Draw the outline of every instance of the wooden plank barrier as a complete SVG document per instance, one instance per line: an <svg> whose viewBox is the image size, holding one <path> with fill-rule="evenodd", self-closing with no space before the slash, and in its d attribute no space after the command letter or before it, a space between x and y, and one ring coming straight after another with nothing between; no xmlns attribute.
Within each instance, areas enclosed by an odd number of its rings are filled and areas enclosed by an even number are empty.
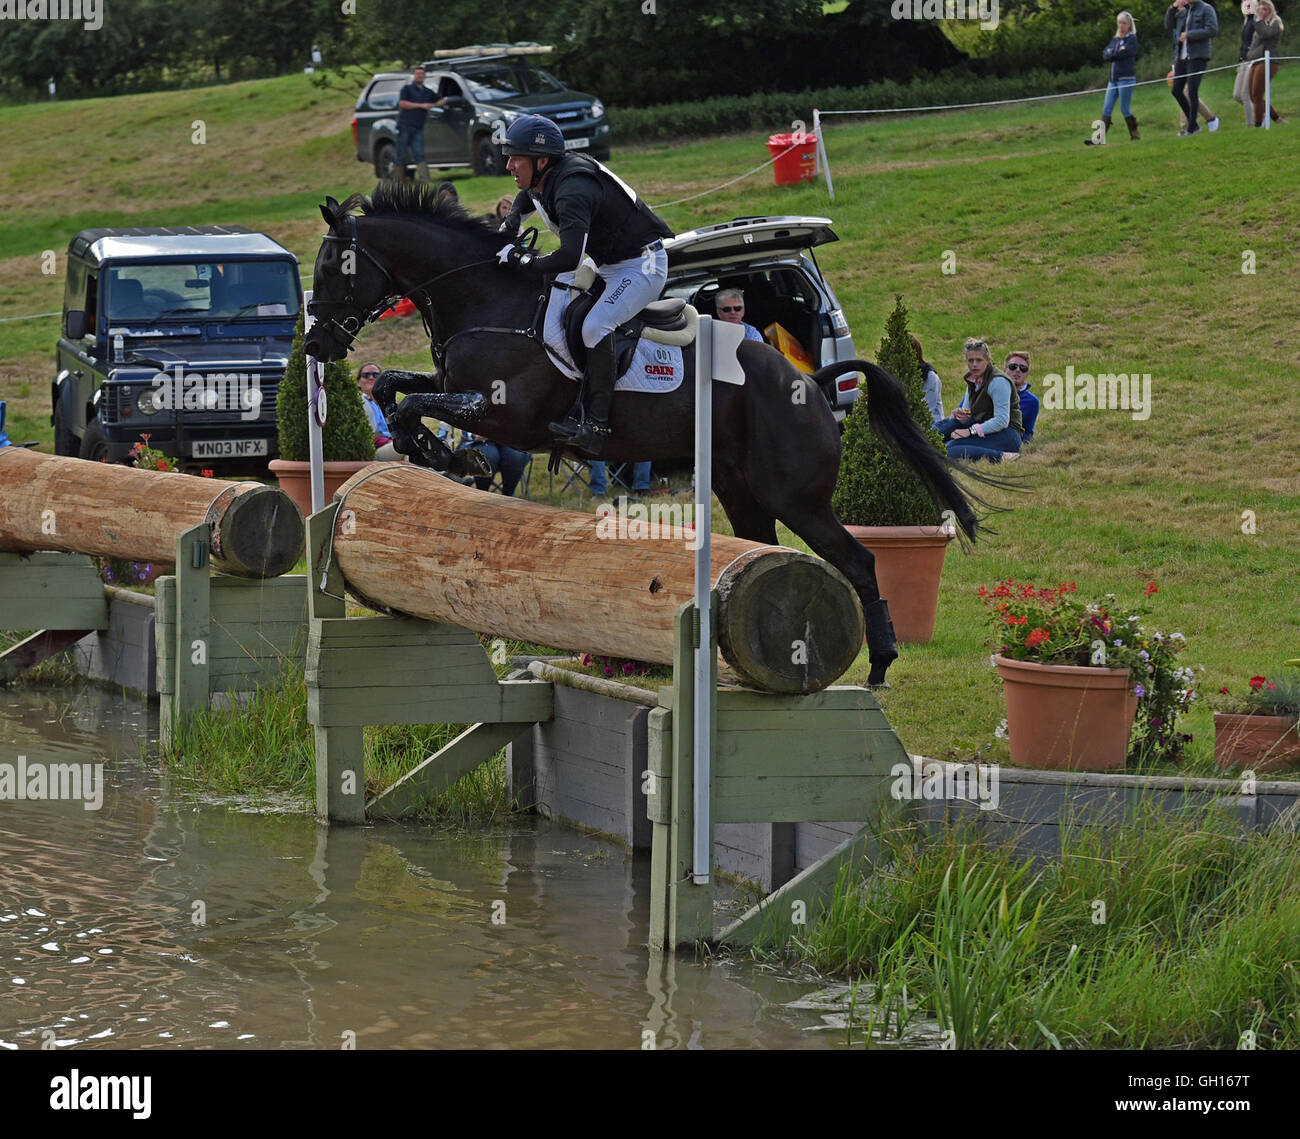
<svg viewBox="0 0 1300 1139"><path fill-rule="evenodd" d="M646 516L579 513L481 493L407 463L368 467L343 485L327 561L340 567L347 590L374 608L542 645L667 664L673 661L674 621L679 607L693 596L693 529L684 528L678 503L676 520ZM811 692L825 687L850 667L863 645L861 606L849 582L833 567L812 556L714 535L711 562L719 596L719 646L724 660L744 684L766 691Z"/></svg>

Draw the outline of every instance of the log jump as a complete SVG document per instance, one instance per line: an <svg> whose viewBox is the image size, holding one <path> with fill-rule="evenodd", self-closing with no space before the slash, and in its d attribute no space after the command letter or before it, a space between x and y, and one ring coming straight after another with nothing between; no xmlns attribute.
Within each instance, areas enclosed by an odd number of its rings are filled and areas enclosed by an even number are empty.
<svg viewBox="0 0 1300 1139"><path fill-rule="evenodd" d="M672 663L676 611L693 597L693 530L636 518L617 520L479 492L409 464L388 464L361 471L341 487L329 551L352 595L374 608L547 646L665 664ZM830 565L811 556L716 534L712 539L711 564L718 597L718 642L723 659L743 684L765 691L795 693L818 692L851 666L864 641L860 602L846 578Z"/></svg>
<svg viewBox="0 0 1300 1139"><path fill-rule="evenodd" d="M0 552L64 551L167 565L175 563L178 536L204 521L211 526L211 555L213 567L227 574L268 579L286 573L303 553L305 531L302 516L290 498L280 490L254 482L229 482L170 472L156 472L49 455L11 446L0 451Z"/></svg>

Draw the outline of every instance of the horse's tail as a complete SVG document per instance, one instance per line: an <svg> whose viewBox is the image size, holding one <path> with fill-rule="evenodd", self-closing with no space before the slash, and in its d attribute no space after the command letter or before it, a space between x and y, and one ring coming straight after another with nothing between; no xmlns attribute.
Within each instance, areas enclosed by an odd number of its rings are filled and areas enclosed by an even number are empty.
<svg viewBox="0 0 1300 1139"><path fill-rule="evenodd" d="M950 511L962 533L973 542L978 525L978 518L967 496L953 478L947 457L936 450L932 442L913 417L905 392L899 381L885 370L867 360L838 361L812 374L812 380L825 390L826 376L833 378L851 370L861 371L867 380L865 395L870 426L876 434L922 481L932 499L940 509Z"/></svg>

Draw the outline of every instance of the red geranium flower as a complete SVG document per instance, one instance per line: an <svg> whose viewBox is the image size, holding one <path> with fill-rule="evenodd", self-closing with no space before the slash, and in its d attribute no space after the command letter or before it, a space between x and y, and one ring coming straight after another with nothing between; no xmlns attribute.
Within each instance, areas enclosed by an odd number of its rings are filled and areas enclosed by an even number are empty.
<svg viewBox="0 0 1300 1139"><path fill-rule="evenodd" d="M1035 647L1050 640L1050 634L1045 628L1037 627L1027 635L1025 643L1029 647Z"/></svg>
<svg viewBox="0 0 1300 1139"><path fill-rule="evenodd" d="M1147 595L1151 595L1158 592L1158 587L1154 581L1149 581L1145 587L1144 592Z"/></svg>
<svg viewBox="0 0 1300 1139"><path fill-rule="evenodd" d="M1263 676L1253 676L1248 682L1251 689L1257 691L1264 687L1267 682L1267 678Z"/></svg>

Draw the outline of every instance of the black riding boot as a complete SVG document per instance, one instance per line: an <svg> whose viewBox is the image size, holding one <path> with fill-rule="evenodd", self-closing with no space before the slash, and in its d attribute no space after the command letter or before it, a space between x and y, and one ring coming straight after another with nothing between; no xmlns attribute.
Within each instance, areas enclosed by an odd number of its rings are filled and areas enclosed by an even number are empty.
<svg viewBox="0 0 1300 1139"><path fill-rule="evenodd" d="M1106 140L1106 136L1112 124L1112 118L1108 115L1103 115L1101 121L1103 125L1100 140L1092 138L1086 139L1084 145L1103 145Z"/></svg>
<svg viewBox="0 0 1300 1139"><path fill-rule="evenodd" d="M600 458L610 435L609 419L617 368L615 337L611 331L589 351L584 380L583 400L585 412L583 420L577 423L572 417L562 422L549 424L550 432L557 442L589 458Z"/></svg>
<svg viewBox="0 0 1300 1139"><path fill-rule="evenodd" d="M870 668L867 684L871 686L885 685L885 672L898 655L897 644L887 601L880 599L864 608L864 613Z"/></svg>
<svg viewBox="0 0 1300 1139"><path fill-rule="evenodd" d="M1138 121L1134 115L1125 116L1125 121L1129 131L1131 140L1139 140Z"/></svg>

